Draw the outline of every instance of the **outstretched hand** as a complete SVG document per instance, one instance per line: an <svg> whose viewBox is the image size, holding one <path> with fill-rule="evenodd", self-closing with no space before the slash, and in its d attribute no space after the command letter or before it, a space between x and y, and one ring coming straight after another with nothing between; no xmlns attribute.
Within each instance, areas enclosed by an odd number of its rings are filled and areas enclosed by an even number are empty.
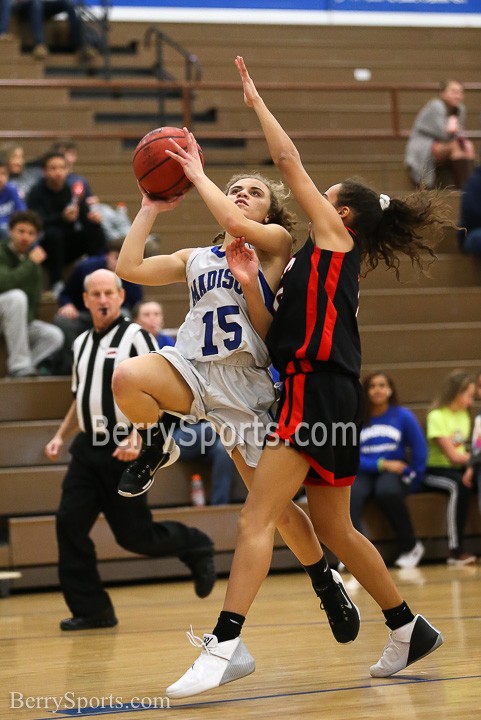
<svg viewBox="0 0 481 720"><path fill-rule="evenodd" d="M167 154L181 165L186 176L194 185L197 180L204 175L203 166L197 142L193 134L184 127L183 130L186 142L186 147L184 150L173 138L169 139L172 146L172 150L164 150Z"/></svg>
<svg viewBox="0 0 481 720"><path fill-rule="evenodd" d="M235 64L240 74L243 85L245 104L250 107L252 106L255 99L260 97L255 85L248 72L243 57L238 55L235 60Z"/></svg>
<svg viewBox="0 0 481 720"><path fill-rule="evenodd" d="M243 286L245 286L258 281L259 263L257 256L253 249L246 246L245 242L245 238L237 238L226 247L226 256L229 267L235 279Z"/></svg>

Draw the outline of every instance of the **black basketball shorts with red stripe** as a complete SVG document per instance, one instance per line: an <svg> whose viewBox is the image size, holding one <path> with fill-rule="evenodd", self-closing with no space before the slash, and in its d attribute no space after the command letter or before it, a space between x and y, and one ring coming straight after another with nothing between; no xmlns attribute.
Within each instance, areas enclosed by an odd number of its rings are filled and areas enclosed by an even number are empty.
<svg viewBox="0 0 481 720"><path fill-rule="evenodd" d="M281 439L296 449L311 464L304 485L350 486L354 481L359 465L359 438L363 417L363 391L358 379L350 375L327 371L316 371L288 375L284 384L276 415L277 428L268 435L267 444L273 444Z"/></svg>

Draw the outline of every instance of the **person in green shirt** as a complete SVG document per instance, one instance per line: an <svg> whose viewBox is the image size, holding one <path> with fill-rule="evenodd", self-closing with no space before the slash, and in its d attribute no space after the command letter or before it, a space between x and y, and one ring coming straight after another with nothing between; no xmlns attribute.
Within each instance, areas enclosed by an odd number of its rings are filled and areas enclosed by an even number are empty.
<svg viewBox="0 0 481 720"><path fill-rule="evenodd" d="M475 389L475 378L464 370L455 370L447 376L440 392L427 416L426 428L428 444L428 455L426 475L424 481L425 486L449 493L447 512L448 546L450 553L446 563L459 566L476 563L476 556L463 551L464 532L471 489L463 481L470 459L469 445L471 434L471 420L469 409L473 404Z"/></svg>
<svg viewBox="0 0 481 720"><path fill-rule="evenodd" d="M9 241L0 244L0 332L4 336L7 348L7 367L9 376L20 377L37 375L39 364L62 346L64 339L63 332L55 325L37 319L42 287L42 275L41 264L46 256L45 250L36 243L42 224L40 217L33 211L28 210L15 212L9 220Z"/></svg>

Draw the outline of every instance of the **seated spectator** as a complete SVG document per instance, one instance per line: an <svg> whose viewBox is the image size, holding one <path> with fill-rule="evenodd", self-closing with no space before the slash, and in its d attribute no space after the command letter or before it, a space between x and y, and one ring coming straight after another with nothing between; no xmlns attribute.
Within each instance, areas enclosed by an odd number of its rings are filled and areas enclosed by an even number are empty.
<svg viewBox="0 0 481 720"><path fill-rule="evenodd" d="M119 238L107 243L107 252L101 255L85 258L76 263L66 281L65 287L61 292L58 299L59 309L54 319L54 323L62 330L65 337L64 347L54 358L52 370L53 374L70 374L73 360L72 350L73 342L80 333L90 329L92 325L91 315L84 304L84 282L86 277L97 269L107 269L115 272L119 254L123 239ZM122 280L122 286L125 292L125 296L121 309L124 316L130 317L134 308L142 299L142 289L139 285Z"/></svg>
<svg viewBox="0 0 481 720"><path fill-rule="evenodd" d="M17 190L20 197L24 200L30 189L42 176L42 169L37 165L26 163L24 150L23 146L13 143L5 143L0 150L5 156L9 175L9 183L13 185Z"/></svg>
<svg viewBox="0 0 481 720"><path fill-rule="evenodd" d="M363 382L366 407L365 418L360 436L360 460L359 471L351 490L351 516L354 527L362 533L362 514L366 501L373 498L387 519L396 536L401 553L394 564L401 568L417 567L425 551L423 544L416 538L405 499L407 494L418 489L423 479L427 457L427 447L423 432L416 418L411 411L399 404L396 388L393 381L384 372L370 374Z"/></svg>
<svg viewBox="0 0 481 720"><path fill-rule="evenodd" d="M27 20L30 24L34 41L34 46L32 54L35 59L42 60L48 55L48 49L44 41L44 21L65 12L68 19L72 49L78 50L81 45L81 22L76 12L74 3L70 0L11 0L10 11L22 20ZM5 9L3 9L0 19L0 34L6 32L9 18L7 14L5 19Z"/></svg>
<svg viewBox="0 0 481 720"><path fill-rule="evenodd" d="M461 201L461 215L459 223L460 229L458 235L459 244L462 251L466 253L481 256L481 165L478 165L464 186Z"/></svg>
<svg viewBox="0 0 481 720"><path fill-rule="evenodd" d="M5 240L9 238L9 221L12 215L17 211L26 209L25 203L20 197L16 189L9 181L9 174L6 159L0 156L0 240Z"/></svg>
<svg viewBox="0 0 481 720"><path fill-rule="evenodd" d="M481 513L481 412L476 415L473 425L473 429L471 441L471 456L469 465L463 476L463 484L469 488L476 488L478 495L478 500L480 515ZM476 400L481 402L481 372L479 372L476 381L475 392Z"/></svg>
<svg viewBox="0 0 481 720"><path fill-rule="evenodd" d="M17 377L38 375L38 366L63 345L63 332L53 325L37 319L42 286L42 275L40 265L45 258L45 251L41 246L35 245L41 226L41 219L33 211L19 211L10 218L10 238L8 243L0 244L0 329L5 337L8 355L7 364L9 376Z"/></svg>
<svg viewBox="0 0 481 720"><path fill-rule="evenodd" d="M133 318L138 324L153 335L156 339L160 348L167 346L174 346L175 342L174 338L162 332L164 328L164 315L162 306L159 302L146 300L135 306Z"/></svg>
<svg viewBox="0 0 481 720"><path fill-rule="evenodd" d="M89 181L83 176L75 172L75 165L78 159L78 149L76 143L72 140L67 138L55 141L50 151L56 153L63 155L65 159L68 171L67 180L69 184L75 193L87 199L93 196ZM98 197L94 199L98 203ZM78 186L74 189L75 183Z"/></svg>
<svg viewBox="0 0 481 720"><path fill-rule="evenodd" d="M59 294L64 285L63 274L66 266L83 255L95 256L104 252L105 240L100 214L90 210L83 194L75 195L67 181L68 170L65 159L62 154L50 152L45 155L43 162L43 178L32 187L27 197L27 205L42 217L44 225L44 232L41 242L47 253L46 267L49 274L50 286L55 294Z"/></svg>
<svg viewBox="0 0 481 720"><path fill-rule="evenodd" d="M463 103L464 91L462 84L454 80L449 80L441 84L439 97L431 100L421 109L415 120L406 149L405 162L415 186L429 187L453 185L461 190L472 171L475 152L473 144L466 138L464 130L465 108ZM445 175L444 182L441 175Z"/></svg>
<svg viewBox="0 0 481 720"><path fill-rule="evenodd" d="M235 465L225 449L213 426L207 421L203 420L193 424L182 422L173 430L173 437L180 450L180 461L188 462L197 461L211 465L211 484L210 505L217 505L230 504L231 487L235 471Z"/></svg>
<svg viewBox="0 0 481 720"><path fill-rule="evenodd" d="M125 237L130 229L132 223L129 217L126 204L122 202L117 203L115 209L108 204L99 202L97 196L93 196L87 201L91 203L94 202L96 209L101 213L101 223L105 233L107 240L115 238L120 236ZM150 238L158 237L152 234Z"/></svg>
<svg viewBox="0 0 481 720"><path fill-rule="evenodd" d="M475 378L464 370L456 370L448 375L441 391L427 417L428 463L424 484L430 488L449 493L447 516L448 542L450 554L447 560L448 565L460 566L476 563L476 556L463 551L464 532L471 489L462 481L472 455L468 449L471 436L471 422L469 410L473 403L475 388Z"/></svg>

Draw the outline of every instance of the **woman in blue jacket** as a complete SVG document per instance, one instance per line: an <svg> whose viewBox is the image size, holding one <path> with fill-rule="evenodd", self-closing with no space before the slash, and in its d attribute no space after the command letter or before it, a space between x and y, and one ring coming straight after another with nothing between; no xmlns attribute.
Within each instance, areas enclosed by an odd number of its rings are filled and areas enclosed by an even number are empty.
<svg viewBox="0 0 481 720"><path fill-rule="evenodd" d="M383 372L370 374L363 382L366 407L365 418L360 436L360 460L359 471L351 490L351 514L353 525L362 532L362 513L367 500L373 498L388 520L397 538L401 553L394 563L397 567L408 568L417 566L424 553L424 545L416 539L405 499L407 494L416 490L422 482L427 460L427 445L422 429L412 412L399 405L396 388L392 380Z"/></svg>

